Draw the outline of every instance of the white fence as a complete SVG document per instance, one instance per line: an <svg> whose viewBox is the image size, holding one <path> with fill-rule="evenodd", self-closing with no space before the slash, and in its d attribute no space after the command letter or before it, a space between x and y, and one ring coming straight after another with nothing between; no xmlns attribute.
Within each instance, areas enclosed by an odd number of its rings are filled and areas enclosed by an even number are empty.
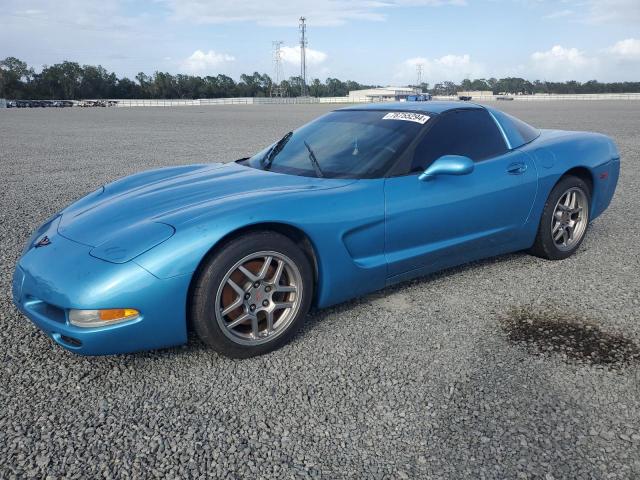
<svg viewBox="0 0 640 480"><path fill-rule="evenodd" d="M566 100L585 100L589 101L608 100L640 100L640 93L621 93L617 94L546 94L524 95L512 95L514 96L505 95L504 97L512 98L516 101L543 101ZM499 96L494 96L494 99L501 97Z"/></svg>
<svg viewBox="0 0 640 480"><path fill-rule="evenodd" d="M191 106L227 105L289 104L320 104L329 103L334 104L357 103L371 103L381 101L366 97L239 97L237 98L180 99L115 99L117 107L168 107ZM552 94L489 96L472 97L472 101L497 101L501 96L516 101L543 101L566 100L640 100L640 93L627 93L625 94L576 94L572 95ZM458 96L434 96L433 100L458 100Z"/></svg>
<svg viewBox="0 0 640 480"><path fill-rule="evenodd" d="M602 100L640 100L640 93L621 93L617 94L546 94L524 95L502 95L480 96L474 96L471 101L494 101L503 99L507 99L515 101L546 101L569 100L585 100L589 101ZM433 100L458 100L458 96L434 96Z"/></svg>
<svg viewBox="0 0 640 480"><path fill-rule="evenodd" d="M236 98L186 99L116 99L118 107L137 107L176 106L196 106L219 105L245 105L268 104L305 104L328 103L368 103L374 101L370 98L330 97L240 97Z"/></svg>

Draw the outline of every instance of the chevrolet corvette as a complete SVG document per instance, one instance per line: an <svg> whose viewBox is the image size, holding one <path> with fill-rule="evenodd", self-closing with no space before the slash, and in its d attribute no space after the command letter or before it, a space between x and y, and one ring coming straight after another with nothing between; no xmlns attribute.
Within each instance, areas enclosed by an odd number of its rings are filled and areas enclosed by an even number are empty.
<svg viewBox="0 0 640 480"><path fill-rule="evenodd" d="M193 329L204 343L226 356L244 358L269 352L284 345L298 331L309 309L326 307L416 277L478 259L523 250L549 260L563 260L577 251L590 225L610 204L618 179L621 158L613 141L604 134L538 129L496 109L467 102L405 102L358 105L333 111L289 133L253 156L235 161L172 167L138 173L103 186L59 212L40 226L26 243L13 278L13 300L17 308L60 346L82 355L106 355L169 347L186 343L188 331Z"/></svg>

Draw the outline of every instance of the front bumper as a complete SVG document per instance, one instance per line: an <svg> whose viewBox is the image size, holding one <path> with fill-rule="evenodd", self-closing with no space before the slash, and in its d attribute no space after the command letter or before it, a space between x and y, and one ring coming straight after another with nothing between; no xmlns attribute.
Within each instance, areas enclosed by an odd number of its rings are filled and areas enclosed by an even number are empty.
<svg viewBox="0 0 640 480"><path fill-rule="evenodd" d="M183 275L167 279L159 279L135 263L114 264L89 256L90 247L74 242L56 234L50 234L51 245L28 250L19 261L14 274L12 292L15 305L26 316L57 343L67 349L81 355L108 355L168 347L185 343L187 339L186 318L186 297L191 275ZM84 328L71 325L68 320L68 309L86 309L118 308L135 308L141 312L140 316L133 320L102 327Z"/></svg>

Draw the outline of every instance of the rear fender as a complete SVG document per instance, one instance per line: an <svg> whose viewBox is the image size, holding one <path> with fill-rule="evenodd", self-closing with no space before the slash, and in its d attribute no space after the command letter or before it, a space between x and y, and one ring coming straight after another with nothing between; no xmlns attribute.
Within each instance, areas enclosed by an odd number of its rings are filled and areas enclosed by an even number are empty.
<svg viewBox="0 0 640 480"><path fill-rule="evenodd" d="M615 190L619 172L619 155L614 143L609 137L601 134L585 132L570 132L550 130L542 130L542 134L537 140L526 146L525 150L533 157L538 173L539 193L532 209L532 213L525 227L525 233L533 245L544 206L552 189L562 177L571 170L579 168L588 171L592 181L592 199L590 215L591 220L597 218L608 206Z"/></svg>

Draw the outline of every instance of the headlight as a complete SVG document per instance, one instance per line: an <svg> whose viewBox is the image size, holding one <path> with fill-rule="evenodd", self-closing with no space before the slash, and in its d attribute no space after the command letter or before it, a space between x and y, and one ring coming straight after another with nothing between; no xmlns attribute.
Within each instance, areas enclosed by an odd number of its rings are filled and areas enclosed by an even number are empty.
<svg viewBox="0 0 640 480"><path fill-rule="evenodd" d="M109 325L123 321L134 319L140 315L138 310L130 308L122 308L118 309L81 310L75 309L69 310L69 322L74 325L80 327L96 327Z"/></svg>

